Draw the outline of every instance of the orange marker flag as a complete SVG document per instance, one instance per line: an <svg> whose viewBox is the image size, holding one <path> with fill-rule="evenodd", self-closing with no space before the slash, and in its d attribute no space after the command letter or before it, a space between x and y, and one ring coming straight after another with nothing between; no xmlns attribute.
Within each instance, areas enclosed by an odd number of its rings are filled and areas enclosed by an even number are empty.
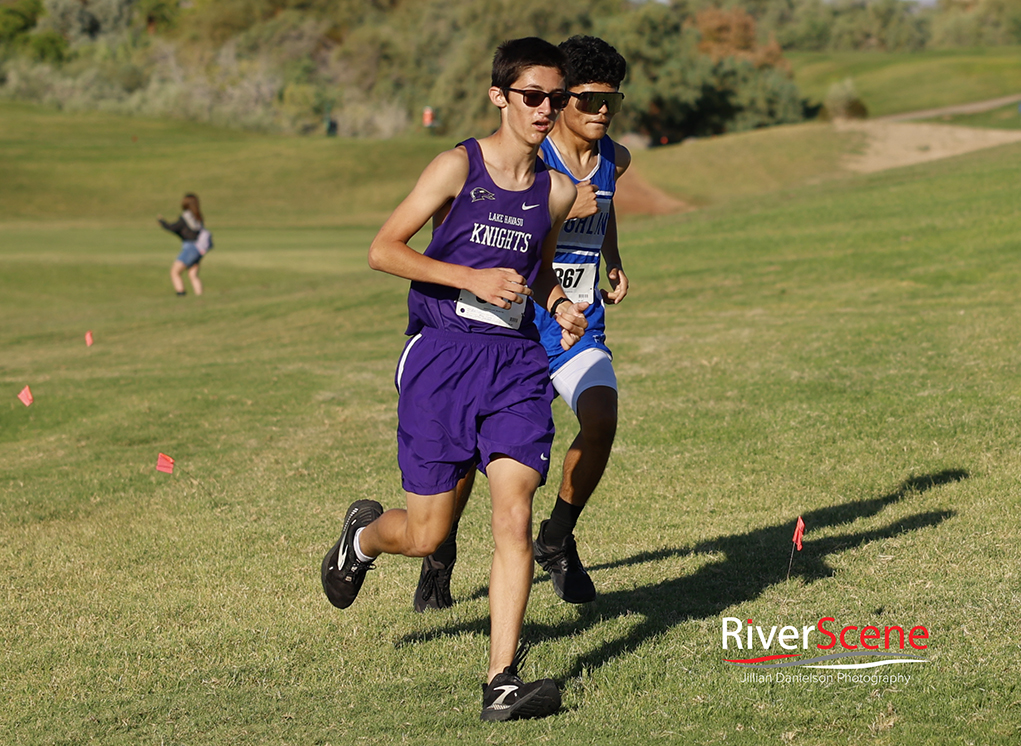
<svg viewBox="0 0 1021 746"><path fill-rule="evenodd" d="M797 520L795 529L792 541L794 546L792 546L790 559L788 568L787 579L789 580L795 549L800 552L802 549L802 539L805 528L805 523L800 515Z"/></svg>
<svg viewBox="0 0 1021 746"><path fill-rule="evenodd" d="M792 541L793 541L798 551L802 551L802 539L804 532L805 524L801 516L799 516L796 525Z"/></svg>
<svg viewBox="0 0 1021 746"><path fill-rule="evenodd" d="M90 330L85 333L85 341L87 346L90 347L92 346L94 341L92 332Z"/></svg>
<svg viewBox="0 0 1021 746"><path fill-rule="evenodd" d="M33 403L34 399L29 386L27 384L22 391L18 394L18 398L22 401L25 406L29 406Z"/></svg>
<svg viewBox="0 0 1021 746"><path fill-rule="evenodd" d="M174 463L175 463L174 459L162 453L159 453L156 469L159 471L171 474L173 473Z"/></svg>

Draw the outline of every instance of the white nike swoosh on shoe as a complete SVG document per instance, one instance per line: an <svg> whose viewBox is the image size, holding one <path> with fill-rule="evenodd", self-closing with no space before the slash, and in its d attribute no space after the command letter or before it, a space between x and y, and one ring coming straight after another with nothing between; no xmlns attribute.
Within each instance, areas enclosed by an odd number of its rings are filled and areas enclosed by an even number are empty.
<svg viewBox="0 0 1021 746"><path fill-rule="evenodd" d="M539 207L539 204L529 205L528 205L524 203L522 205L522 210L527 211Z"/></svg>
<svg viewBox="0 0 1021 746"><path fill-rule="evenodd" d="M339 570L343 567L346 560L347 552L347 547L342 540L340 549L343 550L338 555L336 568ZM343 533L345 535L350 524L346 521L343 527ZM349 517L349 519L353 519L359 509L356 507Z"/></svg>
<svg viewBox="0 0 1021 746"><path fill-rule="evenodd" d="M510 694L518 689L518 686L514 685L504 685L495 688L498 690L502 690L502 694L489 706L492 708L504 707L504 701Z"/></svg>

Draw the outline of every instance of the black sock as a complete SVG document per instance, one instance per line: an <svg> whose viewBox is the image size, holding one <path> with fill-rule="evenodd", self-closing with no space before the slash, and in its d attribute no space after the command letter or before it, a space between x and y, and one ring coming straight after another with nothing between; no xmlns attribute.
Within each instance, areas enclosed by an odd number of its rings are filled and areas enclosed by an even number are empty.
<svg viewBox="0 0 1021 746"><path fill-rule="evenodd" d="M456 543L459 519L454 522L446 539L433 553L431 557L448 569L456 562L457 554L457 545Z"/></svg>
<svg viewBox="0 0 1021 746"><path fill-rule="evenodd" d="M559 495L555 505L550 515L550 519L546 523L542 533L542 542L549 545L559 545L573 532L579 517L584 507L575 506L565 501Z"/></svg>

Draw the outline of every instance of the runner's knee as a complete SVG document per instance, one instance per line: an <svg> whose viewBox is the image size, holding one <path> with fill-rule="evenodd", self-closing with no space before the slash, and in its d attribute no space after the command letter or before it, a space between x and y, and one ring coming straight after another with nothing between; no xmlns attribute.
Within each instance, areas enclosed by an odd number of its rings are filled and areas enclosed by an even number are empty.
<svg viewBox="0 0 1021 746"><path fill-rule="evenodd" d="M408 527L405 554L414 557L425 557L435 552L448 536L450 531L450 524L434 524L424 526Z"/></svg>
<svg viewBox="0 0 1021 746"><path fill-rule="evenodd" d="M492 528L494 540L497 545L511 547L519 543L531 547L531 527L532 511L530 501L510 506L504 506L498 511L494 509L492 520Z"/></svg>

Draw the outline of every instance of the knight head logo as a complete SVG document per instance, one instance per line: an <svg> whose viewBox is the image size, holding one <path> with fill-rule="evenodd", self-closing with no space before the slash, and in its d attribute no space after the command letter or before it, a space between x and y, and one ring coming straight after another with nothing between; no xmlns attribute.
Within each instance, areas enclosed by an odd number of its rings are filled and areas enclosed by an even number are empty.
<svg viewBox="0 0 1021 746"><path fill-rule="evenodd" d="M473 203L484 200L495 200L495 195L482 187L475 187L470 193L471 198Z"/></svg>

